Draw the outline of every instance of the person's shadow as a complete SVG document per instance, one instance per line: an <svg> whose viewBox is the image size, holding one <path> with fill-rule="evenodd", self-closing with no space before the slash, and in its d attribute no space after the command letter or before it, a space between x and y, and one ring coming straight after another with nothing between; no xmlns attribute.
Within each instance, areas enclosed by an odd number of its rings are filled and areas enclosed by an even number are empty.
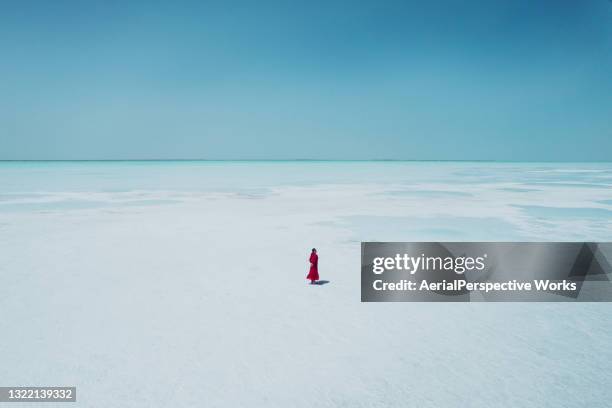
<svg viewBox="0 0 612 408"><path fill-rule="evenodd" d="M324 285L330 283L330 281L326 280L319 280L314 283L317 285Z"/></svg>

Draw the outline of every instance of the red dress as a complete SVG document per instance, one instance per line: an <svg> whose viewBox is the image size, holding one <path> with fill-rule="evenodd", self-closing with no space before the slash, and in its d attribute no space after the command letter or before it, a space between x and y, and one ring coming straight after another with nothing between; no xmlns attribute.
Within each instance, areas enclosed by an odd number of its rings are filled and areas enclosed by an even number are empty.
<svg viewBox="0 0 612 408"><path fill-rule="evenodd" d="M311 265L309 272L306 278L310 280L319 280L318 267L318 256L315 252L311 253L309 261L310 261Z"/></svg>

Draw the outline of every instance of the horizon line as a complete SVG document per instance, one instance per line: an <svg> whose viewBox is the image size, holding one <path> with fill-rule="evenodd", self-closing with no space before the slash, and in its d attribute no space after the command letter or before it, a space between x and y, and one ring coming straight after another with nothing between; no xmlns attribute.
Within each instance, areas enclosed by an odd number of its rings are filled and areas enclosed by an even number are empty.
<svg viewBox="0 0 612 408"><path fill-rule="evenodd" d="M559 160L505 160L483 159L306 159L302 158L286 159L204 159L200 158L194 159L173 158L171 159L0 159L0 163L3 162L477 162L500 163L612 163L612 160L575 161Z"/></svg>

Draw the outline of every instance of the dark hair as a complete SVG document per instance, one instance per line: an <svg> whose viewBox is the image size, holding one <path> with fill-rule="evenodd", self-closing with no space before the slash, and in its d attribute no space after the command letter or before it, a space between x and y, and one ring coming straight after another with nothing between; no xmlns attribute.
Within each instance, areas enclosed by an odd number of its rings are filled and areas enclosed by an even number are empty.
<svg viewBox="0 0 612 408"><path fill-rule="evenodd" d="M316 252L316 248L312 248L312 251L315 252Z"/></svg>

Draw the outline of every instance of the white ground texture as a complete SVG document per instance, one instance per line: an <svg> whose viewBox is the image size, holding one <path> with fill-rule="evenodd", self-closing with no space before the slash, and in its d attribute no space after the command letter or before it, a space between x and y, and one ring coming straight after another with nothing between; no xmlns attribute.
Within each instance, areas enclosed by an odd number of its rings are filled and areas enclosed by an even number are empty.
<svg viewBox="0 0 612 408"><path fill-rule="evenodd" d="M396 241L457 240L611 241L612 235L612 165L520 165L420 163L273 163L81 164L0 164L0 386L51 385L77 386L77 404L47 403L43 406L114 407L610 407L612 403L612 304L606 303L436 303L360 303L360 240ZM311 247L319 248L321 277L327 285L307 286L308 255Z"/></svg>

